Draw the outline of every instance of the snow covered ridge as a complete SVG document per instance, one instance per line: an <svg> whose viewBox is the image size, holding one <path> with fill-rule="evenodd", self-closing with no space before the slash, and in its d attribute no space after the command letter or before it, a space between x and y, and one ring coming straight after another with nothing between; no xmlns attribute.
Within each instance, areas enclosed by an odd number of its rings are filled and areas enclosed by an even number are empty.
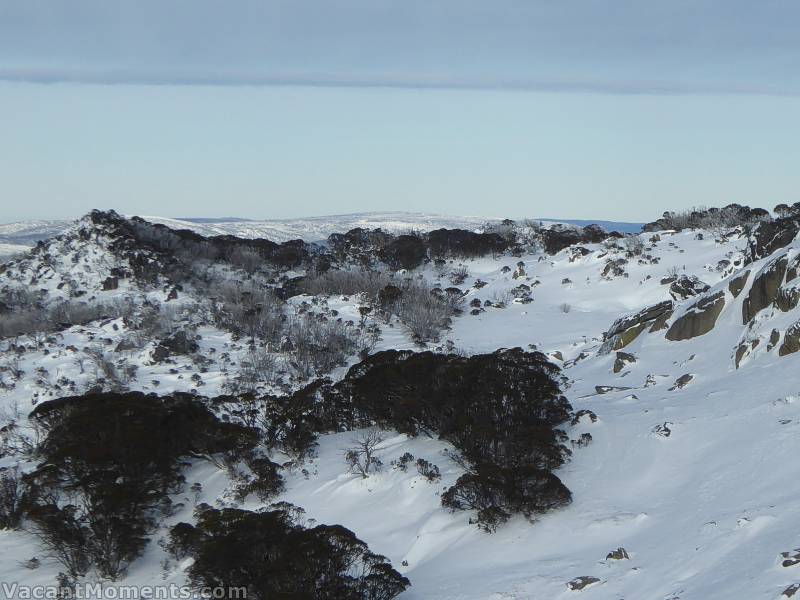
<svg viewBox="0 0 800 600"><path fill-rule="evenodd" d="M454 216L396 211L392 212L374 212L292 219L260 220L223 218L219 219L169 218L154 216L142 216L149 222L162 224L174 229L192 230L204 236L231 235L243 238L265 238L279 243L299 238L309 242L326 240L331 233L344 232L355 228L378 229L395 234L416 231L426 232L441 228L482 229L487 222L498 223L502 218ZM0 224L0 257L16 253L18 249L4 249L2 245L30 247L40 241L62 234L72 226L72 221L62 220L58 221L34 221ZM637 232L641 229L642 223L553 219L532 219L546 224L561 223L583 226L595 223L610 231L614 230L627 233Z"/></svg>
<svg viewBox="0 0 800 600"><path fill-rule="evenodd" d="M651 232L612 238L598 231L506 225L478 235L470 231L415 235L343 229L326 246L202 238L104 212L81 219L69 232L4 265L0 274L0 401L3 478L21 492L21 529L0 530L0 552L18 558L0 563L0 580L53 586L69 559L80 582L102 581L108 586L189 585L246 564L245 577L258 577L263 539L273 540L269 553L287 560L272 565L287 582L326 581L338 587L331 597L426 598L789 598L800 583L795 463L800 419L796 380L798 226L792 217L744 227ZM46 524L67 524L80 541L59 557ZM315 556L348 559L291 571L311 550ZM154 491L133 507L125 489ZM111 505L127 517L117 525L102 518ZM269 597L270 589L254 587L252 597Z"/></svg>

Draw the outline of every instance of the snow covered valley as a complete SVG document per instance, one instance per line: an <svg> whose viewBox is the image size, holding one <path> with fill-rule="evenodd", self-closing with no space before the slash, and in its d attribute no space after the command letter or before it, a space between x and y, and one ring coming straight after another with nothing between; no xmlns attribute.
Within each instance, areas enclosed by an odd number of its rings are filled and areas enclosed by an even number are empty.
<svg viewBox="0 0 800 600"><path fill-rule="evenodd" d="M452 224L480 234L389 233L364 229L317 244L238 239L221 232L176 233L164 226L98 211L0 267L0 468L19 490L19 513L0 534L0 580L52 585L61 572L73 583L99 580L110 586L196 582L204 542L178 553L170 528L229 508L263 515L283 502L303 509L292 535L312 531L319 524L342 525L394 570L378 587L355 582L341 598L683 600L789 598L800 591L800 469L793 458L800 448L800 324L800 226L796 218L705 228L659 229L623 236L545 223ZM86 408L61 409L56 400L94 395L110 405L137 391L204 407L200 419L211 441L166 444L182 462L157 509L149 505L143 545L113 569L89 557L72 572L42 536L43 506L65 507L86 489L44 478L47 464L74 468L76 456L53 444L54 431ZM404 414L385 415L366 400L350 416L348 400L359 397L362 381L384 368L402 381L409 358L391 351L426 352L444 374L486 369L474 389L501 390L503 373L530 373L531 380L508 380L504 407L517 393L538 406L564 397L570 409L541 432L551 456L552 475L570 492L531 510L509 502L491 522L472 509L442 504L450 489L480 467L465 432L444 433L459 405L419 409L417 431L402 430ZM315 441L301 447L286 435L308 412L291 416L276 432L273 404L282 410L322 377L330 380L312 400L346 415L314 431ZM265 492L253 464L232 459L228 427L239 427L236 449L252 428L261 436L246 447L276 466L281 485ZM422 365L408 389L441 386L448 403L454 394ZM373 464L352 452L368 433L376 433ZM529 362L502 363L500 350L514 348ZM62 495L48 501L25 490L35 484ZM537 396L538 376L561 391ZM387 387L385 399L408 392L399 384ZM75 520L92 535L91 513ZM95 432L79 431L90 448Z"/></svg>

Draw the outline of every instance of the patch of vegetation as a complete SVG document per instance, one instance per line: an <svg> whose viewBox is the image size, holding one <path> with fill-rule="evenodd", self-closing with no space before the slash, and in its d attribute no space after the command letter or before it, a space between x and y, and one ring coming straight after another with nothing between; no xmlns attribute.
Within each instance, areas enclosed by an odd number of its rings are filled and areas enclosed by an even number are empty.
<svg viewBox="0 0 800 600"><path fill-rule="evenodd" d="M93 565L104 578L116 579L142 553L160 515L170 511L168 494L178 492L184 484L182 470L185 458L205 458L221 465L243 459L257 443L257 432L243 426L219 421L207 408L187 394L159 398L138 393L116 394L108 393L66 398L41 403L30 415L42 441L35 450L41 465L25 477L26 489L24 508L32 529L49 555L58 560L72 577L82 576Z"/></svg>
<svg viewBox="0 0 800 600"><path fill-rule="evenodd" d="M297 521L302 518L302 510L283 502L264 512L209 508L199 513L196 527L186 523L177 524L171 531L169 547L176 556L189 555L195 559L188 572L192 583L199 588L206 587L246 588L248 598L259 600L286 598L329 600L391 600L410 586L410 582L391 567L386 558L375 554L349 530L339 525L321 525L307 527Z"/></svg>

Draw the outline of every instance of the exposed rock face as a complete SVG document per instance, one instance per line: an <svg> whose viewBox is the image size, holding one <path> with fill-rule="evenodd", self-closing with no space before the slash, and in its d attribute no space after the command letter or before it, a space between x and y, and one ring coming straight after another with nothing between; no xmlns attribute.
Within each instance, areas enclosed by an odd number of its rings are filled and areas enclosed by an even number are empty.
<svg viewBox="0 0 800 600"><path fill-rule="evenodd" d="M748 279L750 274L750 269L744 272L731 279L729 282L728 288L734 298L738 297L745 285Z"/></svg>
<svg viewBox="0 0 800 600"><path fill-rule="evenodd" d="M783 281L788 261L785 255L772 261L757 275L745 300L742 307L744 324L748 324L757 313L768 306L776 299L777 293Z"/></svg>
<svg viewBox="0 0 800 600"><path fill-rule="evenodd" d="M800 300L800 288L795 284L784 286L779 289L776 295L774 303L782 312L787 312L795 308Z"/></svg>
<svg viewBox="0 0 800 600"><path fill-rule="evenodd" d="M658 304L648 307L634 314L623 317L614 322L611 327L604 335L604 342L600 350L601 353L607 353L613 350L619 350L630 344L643 331L649 327L652 332L661 328L672 313L673 305L672 301L667 300Z"/></svg>
<svg viewBox="0 0 800 600"><path fill-rule="evenodd" d="M749 239L747 253L747 262L752 262L768 256L774 252L790 243L797 235L800 230L800 224L795 217L760 222Z"/></svg>
<svg viewBox="0 0 800 600"><path fill-rule="evenodd" d="M624 369L627 364L636 362L636 359L634 355L629 353L623 352L617 352L616 357L613 368L613 373L618 373Z"/></svg>
<svg viewBox="0 0 800 600"><path fill-rule="evenodd" d="M771 332L767 349L768 351L775 347L780 339L780 333L777 329L773 329Z"/></svg>
<svg viewBox="0 0 800 600"><path fill-rule="evenodd" d="M750 354L759 344L759 339L752 339L754 340L742 342L737 348L735 355L735 365L737 370L743 358Z"/></svg>
<svg viewBox="0 0 800 600"><path fill-rule="evenodd" d="M725 304L725 295L722 290L712 295L702 298L693 305L671 325L666 334L666 339L673 341L687 340L707 333L712 330Z"/></svg>
<svg viewBox="0 0 800 600"><path fill-rule="evenodd" d="M783 356L797 352L800 348L800 320L788 328L784 336L783 342L779 349L779 356Z"/></svg>
<svg viewBox="0 0 800 600"><path fill-rule="evenodd" d="M787 270L785 281L789 282L795 279L800 273L800 253L789 263Z"/></svg>
<svg viewBox="0 0 800 600"><path fill-rule="evenodd" d="M695 276L680 275L670 286L670 294L674 300L679 300L684 299L704 293L710 289L709 285L703 282Z"/></svg>

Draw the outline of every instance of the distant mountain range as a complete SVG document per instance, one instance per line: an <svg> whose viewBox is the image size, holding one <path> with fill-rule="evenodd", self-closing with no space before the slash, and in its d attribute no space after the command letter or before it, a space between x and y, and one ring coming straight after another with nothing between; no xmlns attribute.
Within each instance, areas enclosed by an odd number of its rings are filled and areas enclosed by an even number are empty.
<svg viewBox="0 0 800 600"><path fill-rule="evenodd" d="M258 220L234 217L193 217L173 218L145 216L147 220L163 224L176 229L191 229L203 235L233 235L246 238L265 238L278 242L300 238L310 242L325 240L333 232L344 232L355 227L368 228L379 228L393 232L416 230L427 231L439 228L457 228L474 229L488 222L501 220L486 217L460 216L394 211L387 211L286 219ZM32 220L0 225L0 255L7 255L22 251L42 240L46 240L64 232L74 222L70 220ZM546 218L533 220L551 223L555 222L583 226L594 223L609 231L615 230L625 233L634 233L641 230L643 223Z"/></svg>

